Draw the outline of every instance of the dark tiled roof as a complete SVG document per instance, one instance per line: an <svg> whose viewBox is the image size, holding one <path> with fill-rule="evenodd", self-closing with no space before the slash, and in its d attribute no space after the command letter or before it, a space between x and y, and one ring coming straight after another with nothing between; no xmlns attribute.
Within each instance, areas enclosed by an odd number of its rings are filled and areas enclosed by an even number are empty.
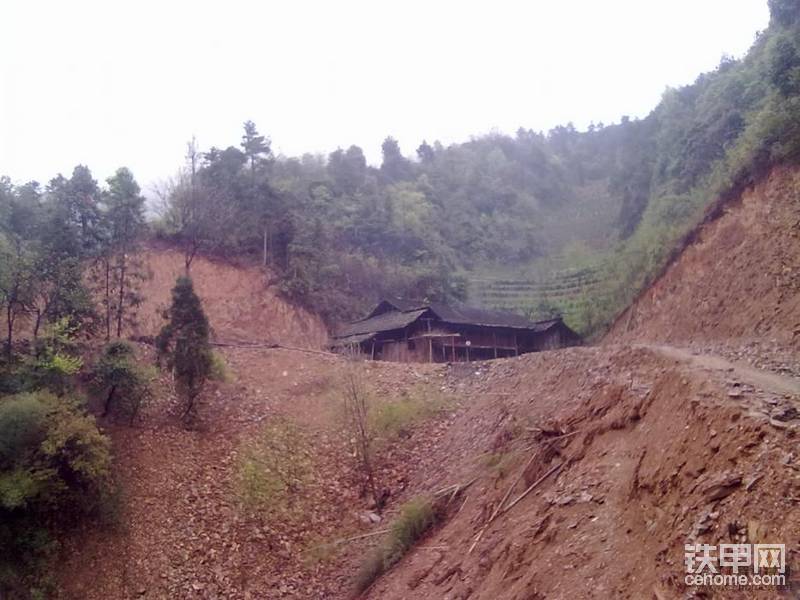
<svg viewBox="0 0 800 600"><path fill-rule="evenodd" d="M439 303L432 303L428 306L442 321L451 323L528 329L537 329L537 324L520 315L513 313L472 307L459 303L452 303L447 305Z"/></svg>
<svg viewBox="0 0 800 600"><path fill-rule="evenodd" d="M369 315L373 315L381 308L384 312L344 326L334 337L341 338L403 328L412 323L429 310L443 322L455 324L523 329L538 332L544 332L558 325L564 326L561 318L557 318L534 322L520 315L508 312L471 307L460 303L447 304L394 298L380 302Z"/></svg>
<svg viewBox="0 0 800 600"><path fill-rule="evenodd" d="M423 314L427 309L423 308L418 310L414 310L407 312L389 312L380 314L374 317L352 323L343 327L336 335L337 338L386 331L403 328L413 322Z"/></svg>
<svg viewBox="0 0 800 600"><path fill-rule="evenodd" d="M448 304L418 300L397 298L389 298L381 301L365 320L371 319L373 315L381 309L389 308L388 314L393 314L392 308L402 313L416 310L429 309L444 322L453 323L531 329L539 323L546 324L546 329L561 320L555 319L535 323L515 313L472 307L461 303L453 302Z"/></svg>

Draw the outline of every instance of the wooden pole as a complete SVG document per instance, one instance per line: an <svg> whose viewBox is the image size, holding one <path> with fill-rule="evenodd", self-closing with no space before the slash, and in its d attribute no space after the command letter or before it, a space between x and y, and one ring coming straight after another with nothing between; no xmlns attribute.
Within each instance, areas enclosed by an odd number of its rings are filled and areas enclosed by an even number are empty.
<svg viewBox="0 0 800 600"><path fill-rule="evenodd" d="M494 358L496 359L498 358L497 339L497 335L496 330L493 330L493 334L494 354Z"/></svg>
<svg viewBox="0 0 800 600"><path fill-rule="evenodd" d="M432 339L433 338L428 338L429 340L429 362L432 363L433 361Z"/></svg>

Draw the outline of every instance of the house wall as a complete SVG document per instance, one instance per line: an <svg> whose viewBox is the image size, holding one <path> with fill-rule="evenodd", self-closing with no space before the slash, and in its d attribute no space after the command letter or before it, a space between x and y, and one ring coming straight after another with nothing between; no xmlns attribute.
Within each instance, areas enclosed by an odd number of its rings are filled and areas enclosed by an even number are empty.
<svg viewBox="0 0 800 600"><path fill-rule="evenodd" d="M375 359L396 362L438 362L459 362L508 357L527 352L556 349L577 343L563 328L556 326L545 332L538 333L519 329L453 324L427 320L423 317L404 329L382 332L375 338ZM362 344L362 351L367 358L372 356L372 341ZM447 337L448 334L460 334L456 337Z"/></svg>

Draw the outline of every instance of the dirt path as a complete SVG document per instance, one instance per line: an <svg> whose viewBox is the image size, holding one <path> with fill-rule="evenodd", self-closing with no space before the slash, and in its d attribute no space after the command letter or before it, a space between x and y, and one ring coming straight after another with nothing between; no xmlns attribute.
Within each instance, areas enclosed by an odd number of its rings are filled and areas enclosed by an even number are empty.
<svg viewBox="0 0 800 600"><path fill-rule="evenodd" d="M800 379L752 367L743 363L732 361L716 355L699 354L691 350L673 346L660 344L635 344L634 347L645 348L655 351L664 356L688 363L693 366L702 369L728 373L735 379L759 389L777 394L793 396L800 396Z"/></svg>

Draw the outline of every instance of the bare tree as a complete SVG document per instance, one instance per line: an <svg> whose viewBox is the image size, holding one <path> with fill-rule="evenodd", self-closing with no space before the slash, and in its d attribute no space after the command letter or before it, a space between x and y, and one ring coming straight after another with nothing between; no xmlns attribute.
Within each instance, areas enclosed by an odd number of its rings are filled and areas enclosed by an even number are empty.
<svg viewBox="0 0 800 600"><path fill-rule="evenodd" d="M203 186L198 175L200 156L194 136L187 144L186 165L175 175L154 188L159 200L157 209L164 222L177 238L183 249L185 269L188 276L194 258L202 251L212 251L224 240L224 232L229 226L233 216L230 204L215 197L212 191Z"/></svg>
<svg viewBox="0 0 800 600"><path fill-rule="evenodd" d="M343 388L343 400L346 425L349 433L355 441L357 458L359 470L364 479L364 489L371 495L376 507L380 510L380 498L378 492L379 487L376 480L373 455L375 436L369 417L369 397L357 366L353 362L345 372Z"/></svg>

